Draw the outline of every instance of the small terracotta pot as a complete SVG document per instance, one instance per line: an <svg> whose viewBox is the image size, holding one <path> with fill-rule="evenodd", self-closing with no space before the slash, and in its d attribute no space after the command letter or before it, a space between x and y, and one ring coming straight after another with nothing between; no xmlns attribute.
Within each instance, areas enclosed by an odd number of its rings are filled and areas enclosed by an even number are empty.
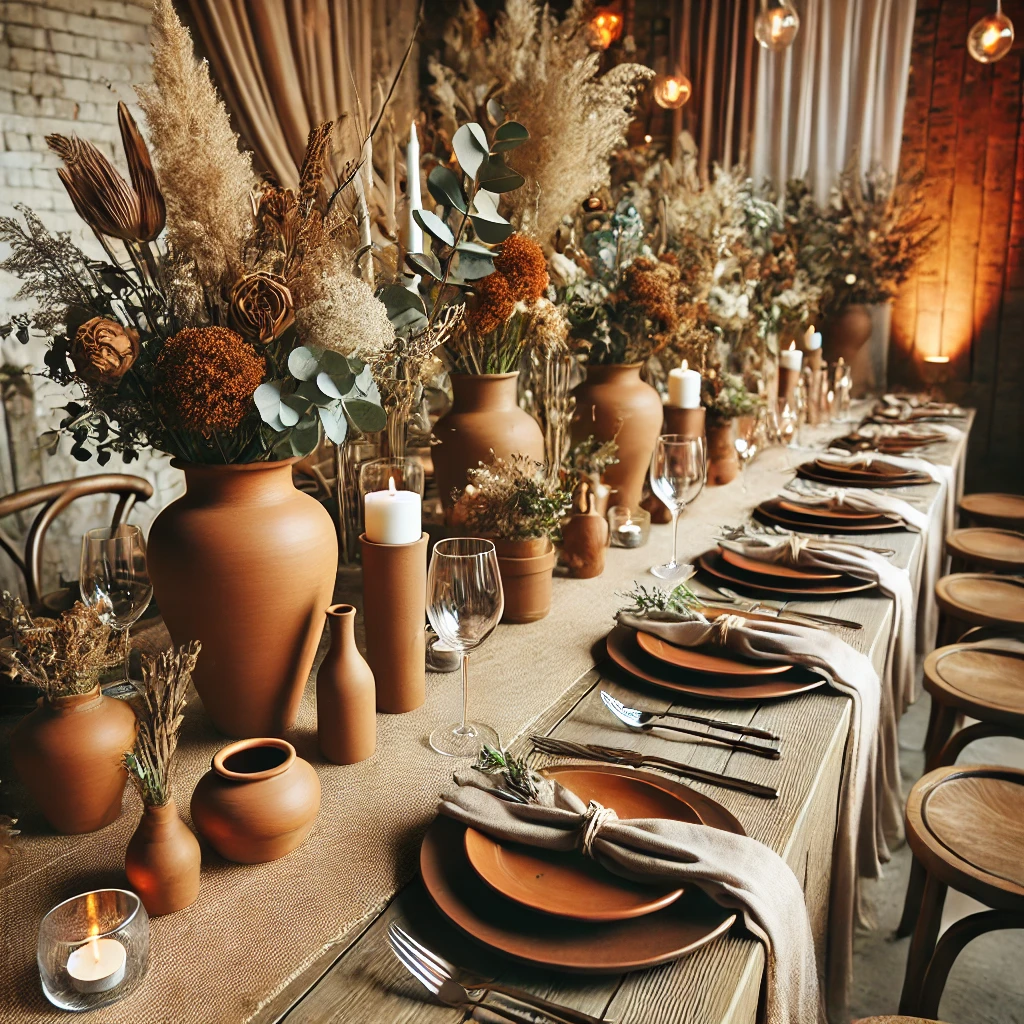
<svg viewBox="0 0 1024 1024"><path fill-rule="evenodd" d="M52 699L40 698L35 709L18 723L11 736L11 752L16 771L43 815L55 831L65 834L88 833L104 827L120 816L127 774L121 763L122 755L133 748L137 726L135 714L126 702L102 696L98 686L87 693Z"/></svg>
<svg viewBox="0 0 1024 1024"><path fill-rule="evenodd" d="M732 419L709 421L706 428L708 469L707 482L709 486L724 485L735 479L739 472L739 463L734 441L735 435L735 426Z"/></svg>
<svg viewBox="0 0 1024 1024"><path fill-rule="evenodd" d="M854 303L826 322L823 331L823 345L828 362L833 363L842 357L848 364L852 363L857 354L871 337L873 328L871 316L867 306Z"/></svg>
<svg viewBox="0 0 1024 1024"><path fill-rule="evenodd" d="M568 568L572 578L593 578L601 575L604 570L610 531L607 519L596 512L594 498L588 484L584 481L579 484L574 494L572 514L562 527L562 559Z"/></svg>
<svg viewBox="0 0 1024 1024"><path fill-rule="evenodd" d="M138 826L127 846L125 857L125 870L131 886L141 899L150 916L172 913L191 905L198 897L200 882L201 850L197 839L182 821L173 800L161 806L146 806Z"/></svg>
<svg viewBox="0 0 1024 1024"><path fill-rule="evenodd" d="M687 438L699 438L705 436L706 416L704 407L692 408L685 408L669 405L665 405L664 410L664 422L662 434L678 434Z"/></svg>
<svg viewBox="0 0 1024 1024"><path fill-rule="evenodd" d="M522 557L497 556L504 595L504 609L501 621L507 623L527 623L539 620L547 616L550 610L553 585L553 570L557 556L551 542L545 538L546 550L539 554Z"/></svg>
<svg viewBox="0 0 1024 1024"><path fill-rule="evenodd" d="M197 829L222 857L240 863L261 863L279 859L298 847L311 831L320 807L321 789L317 775L309 763L297 756L294 747L286 741L278 738L253 738L230 743L214 755L211 769L198 783L191 799L191 814Z"/></svg>
<svg viewBox="0 0 1024 1024"><path fill-rule="evenodd" d="M494 538L493 542L497 557L522 558L532 557L543 554L550 550L551 545L548 536L535 537L515 540Z"/></svg>
<svg viewBox="0 0 1024 1024"><path fill-rule="evenodd" d="M796 405L796 395L802 371L779 367L779 401L788 403L791 409L795 411Z"/></svg>
<svg viewBox="0 0 1024 1024"><path fill-rule="evenodd" d="M376 692L373 672L357 648L354 629L356 610L351 604L336 604L326 610L331 636L330 647L318 670L316 680L318 744L325 758L337 764L352 764L368 759L376 750Z"/></svg>

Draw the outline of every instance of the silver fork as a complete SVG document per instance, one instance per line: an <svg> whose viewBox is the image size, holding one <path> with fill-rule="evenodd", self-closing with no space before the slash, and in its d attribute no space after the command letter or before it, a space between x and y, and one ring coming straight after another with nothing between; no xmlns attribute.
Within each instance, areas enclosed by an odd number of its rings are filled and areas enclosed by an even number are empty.
<svg viewBox="0 0 1024 1024"><path fill-rule="evenodd" d="M726 599L736 604L743 610L749 612L755 612L759 609L766 609L768 614L774 611L781 621L803 619L819 624L837 626L850 629L859 630L863 628L862 624L854 620L850 620L817 614L797 611L783 612L790 602L765 599L753 599L745 598L728 588L724 587L714 587Z"/></svg>
<svg viewBox="0 0 1024 1024"><path fill-rule="evenodd" d="M457 986L469 1001L466 1005L482 1005L488 994L496 993L542 1013L559 1024L611 1024L604 1020L511 986L485 981L460 969L416 940L396 923L389 925L388 936L391 948L411 973L440 998L440 986L444 982ZM480 991L484 993L479 1000L472 1000L467 990ZM502 1011L494 1004L486 1004L487 1009ZM423 978L431 979L430 985Z"/></svg>

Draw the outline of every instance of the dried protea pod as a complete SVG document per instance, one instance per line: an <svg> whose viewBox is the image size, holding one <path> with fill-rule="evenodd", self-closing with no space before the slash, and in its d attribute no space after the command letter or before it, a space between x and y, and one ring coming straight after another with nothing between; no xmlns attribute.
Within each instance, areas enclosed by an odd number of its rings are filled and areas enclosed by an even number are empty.
<svg viewBox="0 0 1024 1024"><path fill-rule="evenodd" d="M254 272L238 280L231 290L229 298L229 324L244 337L265 344L280 336L294 320L294 308L291 293L282 277L266 272Z"/></svg>
<svg viewBox="0 0 1024 1024"><path fill-rule="evenodd" d="M79 377L92 384L115 384L133 365L139 354L139 336L136 331L113 320L102 317L94 317L80 326L75 333L70 348L70 356Z"/></svg>
<svg viewBox="0 0 1024 1024"><path fill-rule="evenodd" d="M156 238L163 229L165 221L165 203L159 189L147 146L126 104L118 102L118 121L131 181L139 200L139 225L138 238L143 241L150 241Z"/></svg>

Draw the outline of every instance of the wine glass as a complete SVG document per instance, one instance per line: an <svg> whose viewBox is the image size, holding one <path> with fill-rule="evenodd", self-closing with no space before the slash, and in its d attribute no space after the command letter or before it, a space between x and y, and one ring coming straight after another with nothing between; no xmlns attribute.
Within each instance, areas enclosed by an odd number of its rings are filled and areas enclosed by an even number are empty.
<svg viewBox="0 0 1024 1024"><path fill-rule="evenodd" d="M430 746L436 751L447 756L470 757L477 755L484 744L498 745L498 735L493 728L468 720L468 657L492 632L500 620L504 607L503 593L495 548L491 541L475 538L449 538L435 544L429 568L427 586L427 616L436 634L444 643L458 651L461 657L463 696L461 722L434 730L429 737Z"/></svg>
<svg viewBox="0 0 1024 1024"><path fill-rule="evenodd" d="M760 447L765 429L766 411L762 407L754 415L737 417L736 422L736 434L734 438L734 445L740 467L741 489L745 494L747 490L746 475L747 468L756 456Z"/></svg>
<svg viewBox="0 0 1024 1024"><path fill-rule="evenodd" d="M689 566L681 566L677 560L677 531L678 519L685 506L693 501L704 487L707 475L706 441L704 437L694 438L676 434L668 434L658 437L650 468L650 478L652 490L670 510L672 517L673 548L671 562L652 567L651 573L660 578L670 580L682 577L689 571Z"/></svg>
<svg viewBox="0 0 1024 1024"><path fill-rule="evenodd" d="M123 634L124 664L124 683L131 685L129 672L130 628L149 606L153 590L146 563L145 540L138 526L123 524L113 528L107 527L89 530L83 536L80 569L80 588L82 599L87 605L98 608L101 620L114 630Z"/></svg>

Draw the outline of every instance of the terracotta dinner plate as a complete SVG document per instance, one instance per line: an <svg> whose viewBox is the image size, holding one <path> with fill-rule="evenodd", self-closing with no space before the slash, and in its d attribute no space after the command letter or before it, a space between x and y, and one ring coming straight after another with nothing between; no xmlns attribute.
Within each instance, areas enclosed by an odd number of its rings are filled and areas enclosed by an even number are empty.
<svg viewBox="0 0 1024 1024"><path fill-rule="evenodd" d="M910 475L910 471L902 467L880 460L860 459L848 462L842 462L825 458L816 458L813 463L820 471L841 473L849 475L860 475L894 477Z"/></svg>
<svg viewBox="0 0 1024 1024"><path fill-rule="evenodd" d="M786 582L779 579L755 574L726 563L717 550L699 556L698 565L713 576L755 591L800 598L805 598L812 595L821 597L840 596L874 588L878 584L849 576L819 584L807 584L795 581Z"/></svg>
<svg viewBox="0 0 1024 1024"><path fill-rule="evenodd" d="M813 513L799 513L783 511L775 499L761 503L755 510L755 515L762 520L800 531L817 531L833 533L871 533L906 528L902 521L889 519L861 520L820 519Z"/></svg>
<svg viewBox="0 0 1024 1024"><path fill-rule="evenodd" d="M861 511L832 509L821 507L810 507L781 498L776 500L779 508L804 516L811 516L821 519L866 520L880 518L879 512L873 511Z"/></svg>
<svg viewBox="0 0 1024 1024"><path fill-rule="evenodd" d="M681 896L684 889L638 884L615 875L578 851L560 852L498 841L470 827L465 832L465 850L470 863L484 881L506 897L540 912L586 921L616 921L645 915L666 907ZM578 769L562 773L559 781L588 804L591 799L614 809L620 818L665 818L700 824L700 815L682 798L636 774L627 777Z"/></svg>
<svg viewBox="0 0 1024 1024"><path fill-rule="evenodd" d="M792 664L758 663L730 658L723 655L709 654L697 649L676 646L646 632L638 631L636 639L640 648L653 657L672 666L706 674L735 677L771 676L781 674L792 668Z"/></svg>
<svg viewBox="0 0 1024 1024"><path fill-rule="evenodd" d="M624 626L615 626L606 639L606 647L610 658L633 677L669 690L706 700L727 702L771 700L790 696L825 686L826 679L797 665L783 674L754 681L735 680L698 675L666 664L646 654L638 645L636 632Z"/></svg>
<svg viewBox="0 0 1024 1024"><path fill-rule="evenodd" d="M843 485L873 488L878 487L892 487L929 484L933 482L931 477L924 473L911 473L903 477L894 477L870 476L865 474L853 475L820 470L811 462L798 467L798 476L818 482L834 485Z"/></svg>
<svg viewBox="0 0 1024 1024"><path fill-rule="evenodd" d="M680 898L665 908L643 916L600 924L542 914L496 893L473 870L464 849L464 826L440 814L428 830L420 850L420 871L426 890L441 913L475 940L518 961L555 969L590 974L615 973L652 966L688 955L727 932L737 916L714 902L696 886L688 887ZM687 803L707 826L744 835L740 822L717 802L683 785L657 775L616 766L557 766L545 770L568 785L571 775L582 771L632 779L640 778Z"/></svg>
<svg viewBox="0 0 1024 1024"><path fill-rule="evenodd" d="M841 579L842 574L837 572L807 570L782 564L763 561L748 557L720 546L719 553L725 561L741 569L760 575L775 577L788 581L799 581L810 582Z"/></svg>

